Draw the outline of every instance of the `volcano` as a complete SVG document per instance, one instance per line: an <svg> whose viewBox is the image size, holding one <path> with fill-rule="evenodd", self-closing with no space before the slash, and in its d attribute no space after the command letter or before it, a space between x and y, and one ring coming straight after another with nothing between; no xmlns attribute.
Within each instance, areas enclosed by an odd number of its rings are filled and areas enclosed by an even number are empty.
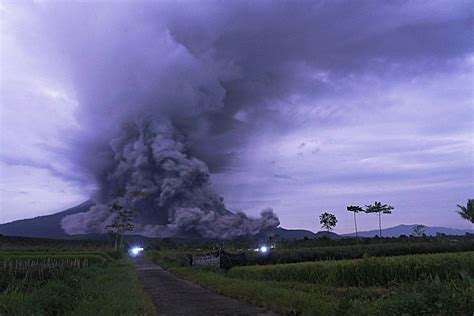
<svg viewBox="0 0 474 316"><path fill-rule="evenodd" d="M75 239L79 236L72 236L65 233L61 226L61 220L66 216L88 211L90 207L95 204L89 200L76 206L54 214L27 219L19 220L4 224L0 224L0 234L12 236L32 237L41 238L68 239ZM87 237L84 234L83 237Z"/></svg>

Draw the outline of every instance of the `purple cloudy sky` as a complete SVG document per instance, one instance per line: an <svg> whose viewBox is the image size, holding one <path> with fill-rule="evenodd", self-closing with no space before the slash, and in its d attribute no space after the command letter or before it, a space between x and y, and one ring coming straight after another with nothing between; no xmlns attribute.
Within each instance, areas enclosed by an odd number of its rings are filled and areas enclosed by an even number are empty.
<svg viewBox="0 0 474 316"><path fill-rule="evenodd" d="M190 152L208 164L212 174L211 181L230 209L256 215L264 207L272 207L279 216L283 227L319 230L318 215L324 211L334 212L339 220L336 232L352 232L352 217L344 208L351 204L368 204L378 200L394 205L394 214L384 217L384 226L416 223L469 229L473 226L455 213L456 205L474 197L473 15L471 1L189 1L185 2L113 1L7 1L0 2L1 77L0 82L0 223L57 212L89 199L96 186L90 165L99 160L93 147L109 137L112 129L134 115L156 110L186 132ZM376 216L360 215L360 230L377 228ZM190 112L186 118L177 112Z"/></svg>

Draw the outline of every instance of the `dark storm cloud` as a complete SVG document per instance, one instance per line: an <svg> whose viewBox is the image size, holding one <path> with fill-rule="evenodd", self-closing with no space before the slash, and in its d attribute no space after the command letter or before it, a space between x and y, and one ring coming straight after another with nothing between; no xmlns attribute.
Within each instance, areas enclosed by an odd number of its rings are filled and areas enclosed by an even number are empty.
<svg viewBox="0 0 474 316"><path fill-rule="evenodd" d="M199 10L192 6L186 8L173 6L167 10L183 14L171 14L168 18L170 32L176 40L195 54L211 51L216 58L231 61L239 70L239 78L221 83L226 92L222 108L217 113L205 114L205 118L211 126L211 134L230 134L216 140L226 151L239 144L241 137L272 121L283 131L295 123L282 118L277 108L279 103L288 112L287 108L293 106L286 99L294 94L304 99L315 98L334 93L347 93L347 91L337 91L321 77L311 77L316 73L324 74L334 81L344 81L346 77L364 73L375 73L379 76L402 77L451 66L445 61L469 53L473 42L469 40L472 21L467 2L418 2L396 1L387 2L365 1L352 2L337 1L261 2L208 3ZM243 123L234 117L240 111L248 112L247 119ZM203 156L210 156L204 151ZM230 161L225 159L222 164Z"/></svg>
<svg viewBox="0 0 474 316"><path fill-rule="evenodd" d="M274 108L277 104L287 107L285 100L292 95L313 98L332 92L333 88L321 79L309 77L315 73L325 73L336 81L361 72L376 72L382 77L384 71L393 76L392 65L407 64L398 71L398 76L409 76L413 72L423 72L435 62L440 68L447 58L466 55L472 47L472 41L468 40L472 23L468 2L415 2L399 1L381 2L373 1L351 2L346 1L256 2L174 2L122 4L101 4L67 3L45 13L56 23L48 26L71 68L80 105L78 118L91 138L107 140L124 121L146 116L169 117L188 137L190 150L217 168L225 165L235 150L263 119L267 121L282 119ZM248 112L245 120L239 120L236 116L241 111Z"/></svg>
<svg viewBox="0 0 474 316"><path fill-rule="evenodd" d="M226 237L252 234L278 224L276 217L267 211L260 219L249 219L242 215L231 215L209 187L209 171L222 171L236 158L250 136L263 129L273 129L277 135L296 127L301 121L291 119L295 99L302 102L334 94L349 93L338 88L350 78L375 73L380 77L402 78L427 71L435 64L438 70L449 66L445 60L464 57L472 48L472 42L467 40L472 24L469 2L347 1L317 1L275 2L271 1L139 2L131 3L75 2L31 4L37 28L43 36L41 41L30 40L41 47L43 39L48 39L59 57L48 62L66 68L66 80L70 81L78 102L76 117L81 129L70 134L66 154L80 172L93 178L99 186L98 203L107 203L111 190L123 186L149 192L147 201L135 201L143 206L143 221L137 223L142 232L150 235L192 233L214 238L224 234L229 227L235 228ZM88 212L65 220L64 227L71 233L96 232L113 219L100 204ZM215 201L209 206L203 199Z"/></svg>

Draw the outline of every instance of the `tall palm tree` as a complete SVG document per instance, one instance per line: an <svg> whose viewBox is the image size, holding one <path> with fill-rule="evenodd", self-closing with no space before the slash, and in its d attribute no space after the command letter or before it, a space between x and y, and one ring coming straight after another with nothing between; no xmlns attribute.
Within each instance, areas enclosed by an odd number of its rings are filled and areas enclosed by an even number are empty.
<svg viewBox="0 0 474 316"><path fill-rule="evenodd" d="M354 218L355 227L356 237L356 242L358 245L358 231L356 217L356 213L361 212L363 212L363 208L359 206L355 206L352 205L348 206L347 207L347 211L352 212L353 212Z"/></svg>
<svg viewBox="0 0 474 316"><path fill-rule="evenodd" d="M471 221L469 222L474 223L474 199L468 199L466 207L458 204L457 206L459 209L457 212L461 217L465 219Z"/></svg>
<svg viewBox="0 0 474 316"><path fill-rule="evenodd" d="M365 212L368 213L378 213L379 221L380 242L382 242L382 231L381 218L381 214L391 214L394 207L386 204L383 204L380 202L375 201L373 205L366 205L366 209Z"/></svg>

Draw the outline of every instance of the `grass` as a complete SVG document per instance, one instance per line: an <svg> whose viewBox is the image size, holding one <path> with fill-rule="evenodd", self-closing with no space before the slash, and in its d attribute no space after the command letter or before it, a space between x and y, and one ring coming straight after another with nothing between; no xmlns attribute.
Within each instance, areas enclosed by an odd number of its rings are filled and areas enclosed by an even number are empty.
<svg viewBox="0 0 474 316"><path fill-rule="evenodd" d="M183 278L225 295L284 314L296 314L303 313L317 315L335 315L334 311L343 311L349 314L360 314L356 306L357 302L352 306L345 308L339 308L338 302L335 298L331 288L311 285L303 288L299 283L259 281L235 279L226 278L225 274L200 270L193 270L189 268L172 268L170 271ZM355 290L361 298L365 295L379 297L378 289L365 289L363 291ZM348 294L354 293L354 289L347 289ZM344 296L346 293L337 293L338 296Z"/></svg>
<svg viewBox="0 0 474 316"><path fill-rule="evenodd" d="M334 260L360 259L367 257L389 257L420 254L430 254L474 251L474 239L465 237L457 241L447 241L404 243L377 244L344 246L330 246L307 248L299 248L295 247L290 249L277 248L262 256L262 254L254 251L245 251L246 262L240 263L243 265L263 265L293 263ZM170 262L173 266L177 261L180 266L189 266L189 257L193 255L202 255L207 253L211 250L199 249L201 250L170 250L160 251L161 259L162 262ZM304 244L307 241L299 241ZM159 252L154 252L155 255Z"/></svg>
<svg viewBox="0 0 474 316"><path fill-rule="evenodd" d="M474 240L470 239L464 239L458 242L420 242L408 244L406 243L399 243L362 245L342 246L333 246L306 248L278 249L272 251L263 257L260 253L250 252L246 253L249 265L260 264L258 265L285 263L292 263L308 261L335 260L358 259L368 256L374 257L393 256L416 254L447 253L453 252L474 251Z"/></svg>
<svg viewBox="0 0 474 316"><path fill-rule="evenodd" d="M27 289L29 287L39 286L47 280L55 277L59 277L67 271L75 269L80 269L112 259L111 257L104 253L92 252L43 253L35 252L0 252L0 292L10 287Z"/></svg>
<svg viewBox="0 0 474 316"><path fill-rule="evenodd" d="M252 280L281 281L289 281L344 286L386 286L392 284L400 284L406 282L416 282L423 276L432 278L437 276L443 281L456 279L460 277L459 272L463 271L474 275L474 252L461 253L417 255L390 257L369 258L350 260L310 262L261 266L236 267L229 271L228 276L241 279Z"/></svg>
<svg viewBox="0 0 474 316"><path fill-rule="evenodd" d="M103 240L65 240L41 238L6 236L0 235L0 251L16 251L21 250L47 252L55 252L59 250L71 251L73 249L77 251L92 250L98 250L105 251L110 249L109 241Z"/></svg>
<svg viewBox="0 0 474 316"><path fill-rule="evenodd" d="M74 262L74 257L72 253L62 257L58 255L45 256L41 254L36 258L31 254L20 257L12 255L9 262L13 262L14 258L20 258L29 263L40 261L40 266L44 266L54 272L43 278L37 277L31 278L26 282L21 282L22 278L18 278L0 293L0 315L137 315L154 315L154 308L149 298L144 292L131 265L130 261L125 259L115 260L111 258L104 260L103 256L94 256L99 259L82 266L70 266L65 262ZM12 265L9 269L24 277L25 266L18 266ZM31 275L31 271L37 271L39 267L29 264L26 275ZM63 258L63 263L51 264L57 258ZM76 253L76 259L81 260L81 253ZM5 274L1 274L0 279L9 277ZM3 253L4 262L9 256ZM91 256L90 253L82 256Z"/></svg>
<svg viewBox="0 0 474 316"><path fill-rule="evenodd" d="M253 266L233 268L226 273L220 270L190 268L177 266L166 260L164 266L173 273L185 279L211 289L219 293L270 309L283 314L296 315L468 315L474 314L474 279L472 275L473 270L462 272L466 266L470 270L474 262L473 253L436 255L417 255L400 257L370 258L359 260L350 260L264 266ZM385 272L391 273L391 265L396 272L400 282L386 282ZM432 273L413 273L406 277L401 277L405 272L418 267ZM155 262L162 264L164 256L151 256ZM319 274L307 274L310 267L319 270ZM344 273L336 273L330 271L339 271L341 266ZM367 271L359 274L360 269ZM449 269L444 275L444 269Z"/></svg>

